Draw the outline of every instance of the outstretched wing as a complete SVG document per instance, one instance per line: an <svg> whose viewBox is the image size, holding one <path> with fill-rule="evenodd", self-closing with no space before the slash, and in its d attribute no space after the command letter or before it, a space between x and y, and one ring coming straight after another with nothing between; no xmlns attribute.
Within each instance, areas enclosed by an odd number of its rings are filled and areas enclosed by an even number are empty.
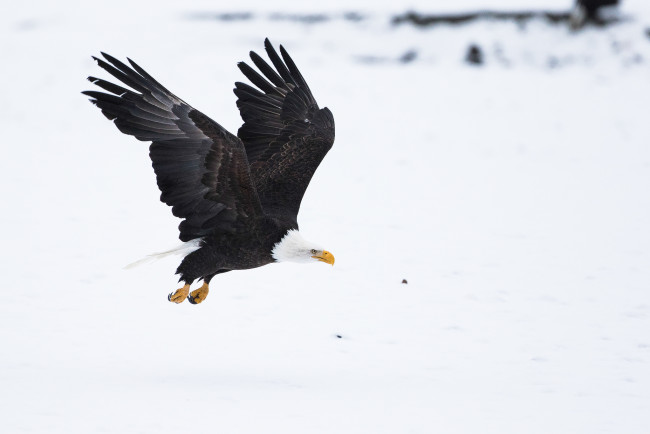
<svg viewBox="0 0 650 434"><path fill-rule="evenodd" d="M251 58L264 77L244 62L238 64L241 71L259 90L245 83L237 82L234 91L238 98L237 105L244 122L238 133L239 138L244 142L254 184L266 214L290 220L295 223L303 195L315 171L334 142L334 119L328 108L319 108L305 80L284 48L280 46L281 59L267 38L265 48L275 70L254 52L249 53Z"/></svg>
<svg viewBox="0 0 650 434"><path fill-rule="evenodd" d="M186 241L203 236L215 230L232 231L247 227L255 217L262 214L260 202L252 183L244 147L241 141L218 124L171 93L134 62L129 59L130 67L109 55L102 53L105 60L95 58L99 66L133 90L127 89L107 81L89 76L90 81L108 92L88 91L84 92L109 120L113 120L119 131L133 136L142 141L151 141L150 155L161 193L161 201L171 206L174 215L184 219L179 226L181 240Z"/></svg>

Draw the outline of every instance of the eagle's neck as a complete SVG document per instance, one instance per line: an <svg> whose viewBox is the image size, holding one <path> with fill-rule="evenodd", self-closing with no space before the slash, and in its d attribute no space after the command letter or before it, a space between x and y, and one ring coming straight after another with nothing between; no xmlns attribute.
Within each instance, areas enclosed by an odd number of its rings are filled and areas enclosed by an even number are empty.
<svg viewBox="0 0 650 434"><path fill-rule="evenodd" d="M301 235L298 230L290 229L282 239L273 246L272 251L272 257L277 262L309 262L311 258L308 252L314 248L312 243L305 240Z"/></svg>

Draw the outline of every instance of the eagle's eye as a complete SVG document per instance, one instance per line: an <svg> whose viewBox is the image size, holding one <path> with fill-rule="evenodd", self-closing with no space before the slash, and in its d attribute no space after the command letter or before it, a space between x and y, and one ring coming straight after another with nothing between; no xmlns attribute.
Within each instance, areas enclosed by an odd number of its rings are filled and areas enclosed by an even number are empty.
<svg viewBox="0 0 650 434"><path fill-rule="evenodd" d="M317 253L316 249L311 249L311 254L315 254L314 255Z"/></svg>

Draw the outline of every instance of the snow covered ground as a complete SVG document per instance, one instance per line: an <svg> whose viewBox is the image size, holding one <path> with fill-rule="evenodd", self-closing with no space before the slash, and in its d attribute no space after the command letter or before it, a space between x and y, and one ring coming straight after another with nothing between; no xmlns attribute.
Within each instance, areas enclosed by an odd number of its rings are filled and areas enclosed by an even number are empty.
<svg viewBox="0 0 650 434"><path fill-rule="evenodd" d="M390 25L390 17L412 8L425 12L514 7L520 2L441 2L434 10L421 0L398 7L392 2L331 1L317 7L283 1L266 4L250 0L235 7L215 2L26 2L1 5L0 124L2 128L2 268L5 284L0 311L0 433L617 433L650 433L650 69L650 8L640 0L623 1L624 24L572 33L563 27L535 21L522 28L507 22L485 22L425 29ZM241 125L231 88L242 77L235 65L252 49L261 52L265 36L289 49L320 103L333 111L337 125L337 141L315 176L305 198L299 219L303 234L335 253L337 265L276 265L218 276L204 305L171 305L165 295L176 287L176 257L128 272L121 267L141 256L176 245L178 222L159 199L145 144L119 133L79 92L92 87L84 77L101 73L89 56L100 51L134 59L178 95L234 132ZM272 15L322 12L336 18L310 25ZM251 19L236 21L196 19L196 13L255 12ZM461 62L470 42L481 45L487 61L481 68ZM539 0L525 6L563 10L569 1ZM349 11L362 13L361 22L340 18ZM408 64L398 61L407 52L417 53Z"/></svg>

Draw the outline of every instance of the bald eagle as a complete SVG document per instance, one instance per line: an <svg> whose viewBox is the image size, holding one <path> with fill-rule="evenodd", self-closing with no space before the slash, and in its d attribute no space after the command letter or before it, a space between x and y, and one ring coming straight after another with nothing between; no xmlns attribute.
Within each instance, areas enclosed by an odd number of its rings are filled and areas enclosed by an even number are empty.
<svg viewBox="0 0 650 434"><path fill-rule="evenodd" d="M186 298L193 304L201 303L207 296L211 279L218 274L233 270L250 269L281 261L308 262L318 261L334 265L334 256L323 248L304 239L298 230L297 216L302 198L314 172L334 143L334 119L329 109L319 107L302 75L285 49L280 45L281 58L267 38L263 43L273 68L255 52L250 52L250 59L263 75L244 62L238 64L239 70L258 88L236 81L234 90L243 124L235 136L220 125L173 94L129 58L129 66L102 51L102 58L93 57L98 65L130 89L99 78L87 77L90 81L104 90L83 92L121 132L151 143L149 150L162 201L172 207L172 214L184 220L179 224L180 240L185 243L178 250L186 253L176 272L184 285L167 296L171 302L180 303ZM190 293L190 284L203 280L202 286Z"/></svg>

